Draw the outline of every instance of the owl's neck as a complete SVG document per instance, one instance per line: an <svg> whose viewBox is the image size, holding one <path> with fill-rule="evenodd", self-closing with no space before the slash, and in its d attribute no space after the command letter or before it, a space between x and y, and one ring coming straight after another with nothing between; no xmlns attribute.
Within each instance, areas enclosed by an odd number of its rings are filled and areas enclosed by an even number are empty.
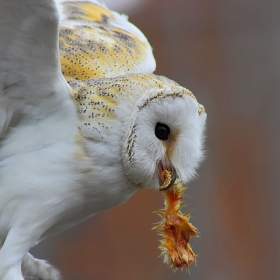
<svg viewBox="0 0 280 280"><path fill-rule="evenodd" d="M86 195L85 204L92 212L103 210L117 205L124 202L138 189L129 181L125 175L121 156L119 146L111 144L105 142L95 141L92 139L87 139L79 135L78 138L79 151L75 155L77 163L77 169L81 177L80 177L83 195ZM102 204L102 209L100 209L100 204Z"/></svg>

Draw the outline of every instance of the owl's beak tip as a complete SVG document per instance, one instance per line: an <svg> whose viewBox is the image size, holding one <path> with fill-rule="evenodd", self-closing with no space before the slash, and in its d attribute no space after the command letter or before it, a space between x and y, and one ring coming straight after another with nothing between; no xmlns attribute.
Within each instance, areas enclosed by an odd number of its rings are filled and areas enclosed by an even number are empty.
<svg viewBox="0 0 280 280"><path fill-rule="evenodd" d="M173 165L170 160L165 158L164 161L160 161L158 164L158 173L160 188L159 186L159 191L165 191L171 188L175 182L177 178L177 173Z"/></svg>

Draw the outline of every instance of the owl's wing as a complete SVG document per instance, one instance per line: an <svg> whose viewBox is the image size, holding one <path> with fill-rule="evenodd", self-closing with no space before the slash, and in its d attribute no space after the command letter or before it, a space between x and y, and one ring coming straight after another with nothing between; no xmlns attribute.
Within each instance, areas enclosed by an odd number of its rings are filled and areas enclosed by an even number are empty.
<svg viewBox="0 0 280 280"><path fill-rule="evenodd" d="M0 105L0 137L3 137L8 127L18 125L19 122L37 121L44 118L55 111L59 110L64 99L70 96L70 89L62 75L59 58L58 37L58 14L55 3L49 0L7 0L9 1L1 0L0 3Z"/></svg>
<svg viewBox="0 0 280 280"><path fill-rule="evenodd" d="M146 38L140 30L128 21L126 16L112 11L96 1L57 0L58 8L60 15L60 36L59 40L60 48L60 56L63 74L68 82L75 80L83 80L93 78L108 78L124 74L145 72L146 73L152 73L156 66L151 47Z"/></svg>

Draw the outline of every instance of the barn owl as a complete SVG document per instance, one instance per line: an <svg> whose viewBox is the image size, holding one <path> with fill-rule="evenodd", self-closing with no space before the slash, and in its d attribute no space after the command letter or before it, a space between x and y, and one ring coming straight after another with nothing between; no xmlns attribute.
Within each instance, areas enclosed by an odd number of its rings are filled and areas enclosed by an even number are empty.
<svg viewBox="0 0 280 280"><path fill-rule="evenodd" d="M159 188L159 171L163 169L170 170L173 179L180 178L184 184L192 178L203 156L203 134L206 117L204 108L190 91L165 77L154 75L155 62L150 45L144 35L123 16L111 11L95 1L10 0L0 0L0 218L0 280L40 279L56 280L61 279L59 272L45 261L36 259L28 253L29 249L47 237L65 230L103 210L125 202L139 188Z"/></svg>

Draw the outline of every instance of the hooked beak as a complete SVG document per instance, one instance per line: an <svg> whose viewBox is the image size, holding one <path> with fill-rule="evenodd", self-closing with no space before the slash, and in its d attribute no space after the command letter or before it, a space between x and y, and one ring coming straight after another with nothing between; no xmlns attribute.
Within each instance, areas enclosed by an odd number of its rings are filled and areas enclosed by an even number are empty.
<svg viewBox="0 0 280 280"><path fill-rule="evenodd" d="M175 169L173 165L169 159L167 158L165 158L159 162L158 165L158 172L159 182L161 186L164 182L163 181L162 175L165 170L169 171L171 176L171 179L168 185L163 187L161 187L160 186L159 191L165 191L171 188L176 180L177 178L177 174Z"/></svg>

